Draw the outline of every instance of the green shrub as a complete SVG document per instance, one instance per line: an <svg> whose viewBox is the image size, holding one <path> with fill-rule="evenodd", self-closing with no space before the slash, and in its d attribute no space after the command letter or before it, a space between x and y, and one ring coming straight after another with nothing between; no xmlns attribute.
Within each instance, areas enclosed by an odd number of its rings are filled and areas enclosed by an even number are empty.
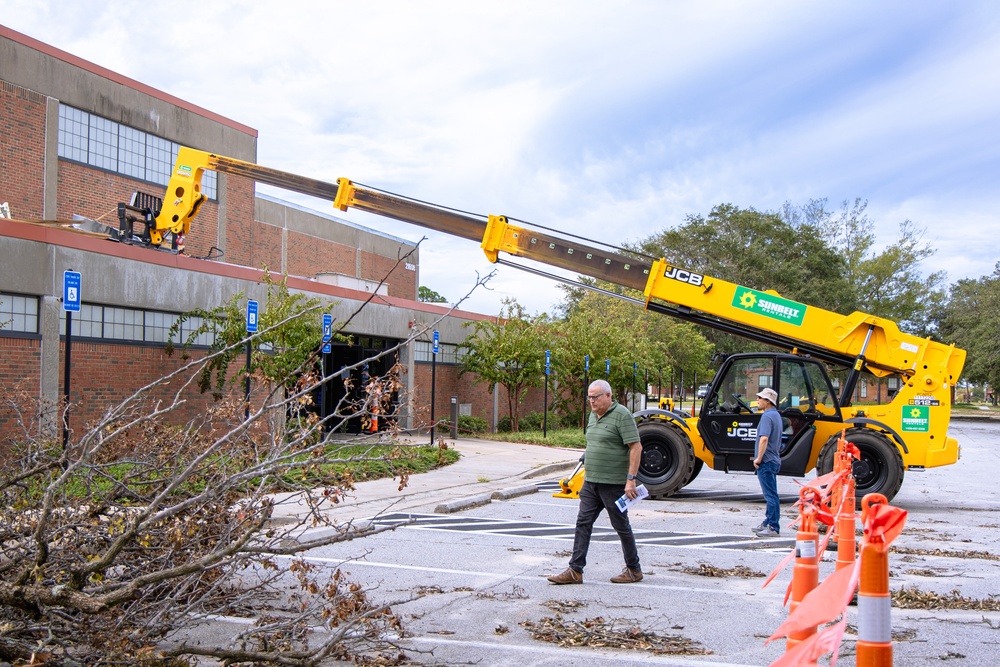
<svg viewBox="0 0 1000 667"><path fill-rule="evenodd" d="M460 415L458 419L458 431L459 435L473 433L477 434L488 433L491 431L490 426L485 418L467 415ZM437 424L437 432L442 433L450 433L451 425L449 421L444 421Z"/></svg>
<svg viewBox="0 0 1000 667"><path fill-rule="evenodd" d="M533 411L519 417L519 430L524 431L536 431L542 429L543 419L544 416L542 412ZM548 421L548 426L552 427L555 426L554 420L550 419Z"/></svg>
<svg viewBox="0 0 1000 667"><path fill-rule="evenodd" d="M510 433L512 430L512 424L510 416L503 416L498 420L497 427L497 432L504 433Z"/></svg>

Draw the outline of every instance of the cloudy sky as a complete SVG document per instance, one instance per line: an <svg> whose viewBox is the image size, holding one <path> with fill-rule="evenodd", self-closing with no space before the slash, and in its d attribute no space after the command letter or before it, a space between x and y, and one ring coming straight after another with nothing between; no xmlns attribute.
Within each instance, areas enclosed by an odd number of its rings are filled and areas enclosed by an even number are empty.
<svg viewBox="0 0 1000 667"><path fill-rule="evenodd" d="M194 4L148 0L0 0L0 24L259 130L258 162L271 167L329 180L339 177L478 214L502 214L611 243L637 240L725 203L766 211L825 197L833 209L845 200L866 199L881 243L894 241L900 222L911 219L937 253L922 268L947 271L949 280L992 274L1000 249L1000 2L976 1L649 0L641 2L512 0L344 2L337 0L262 2L223 0ZM455 301L490 267L475 244L428 233L422 247L420 282ZM505 267L465 308L496 313L503 297L515 297L532 312L550 311L562 295L552 282ZM415 242L426 234L421 229L351 211L344 218ZM331 213L328 204L269 189L267 193Z"/></svg>

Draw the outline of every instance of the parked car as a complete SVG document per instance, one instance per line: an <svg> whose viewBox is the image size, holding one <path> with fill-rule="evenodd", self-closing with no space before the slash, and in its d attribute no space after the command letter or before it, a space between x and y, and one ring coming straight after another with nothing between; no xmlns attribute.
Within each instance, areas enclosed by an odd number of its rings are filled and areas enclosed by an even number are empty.
<svg viewBox="0 0 1000 667"><path fill-rule="evenodd" d="M705 398L707 396L710 386L710 385L705 384L699 386L696 392L696 398L701 399Z"/></svg>

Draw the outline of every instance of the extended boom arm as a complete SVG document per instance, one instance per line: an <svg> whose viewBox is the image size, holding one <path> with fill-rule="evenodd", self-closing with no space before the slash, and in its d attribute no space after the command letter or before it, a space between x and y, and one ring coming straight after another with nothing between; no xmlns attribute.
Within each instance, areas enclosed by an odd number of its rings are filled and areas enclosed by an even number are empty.
<svg viewBox="0 0 1000 667"><path fill-rule="evenodd" d="M894 322L857 311L847 316L785 299L773 292L764 292L673 266L665 260L648 261L580 244L565 238L517 226L502 216L476 216L365 187L343 178L334 184L188 148L181 148L155 227L149 231L154 244L159 244L167 231L186 234L204 199L200 185L204 169L240 176L293 191L331 200L340 211L353 208L417 225L480 243L488 258L495 263L502 252L644 292L646 308L790 351L804 352L822 360L853 368L852 379L864 368L879 376L898 374L910 379L919 393L931 393L958 380L964 364L965 351L901 332Z"/></svg>

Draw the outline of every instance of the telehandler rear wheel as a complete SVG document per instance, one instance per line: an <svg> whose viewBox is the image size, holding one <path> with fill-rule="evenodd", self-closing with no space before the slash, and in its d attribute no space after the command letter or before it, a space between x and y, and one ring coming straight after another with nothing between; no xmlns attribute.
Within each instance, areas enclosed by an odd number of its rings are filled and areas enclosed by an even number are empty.
<svg viewBox="0 0 1000 667"><path fill-rule="evenodd" d="M665 498L677 492L693 478L695 459L690 442L677 426L664 421L651 420L641 423L638 427L643 449L642 459L637 477L640 482L644 483L652 498Z"/></svg>
<svg viewBox="0 0 1000 667"><path fill-rule="evenodd" d="M904 475L904 466L898 449L887 436L875 430L866 428L853 428L846 431L845 438L859 448L861 458L853 463L853 473L855 478L857 507L860 509L863 496L870 493L882 493L890 502L900 489ZM819 474L826 474L833 470L839 435L831 437L823 447L818 457L817 466Z"/></svg>

